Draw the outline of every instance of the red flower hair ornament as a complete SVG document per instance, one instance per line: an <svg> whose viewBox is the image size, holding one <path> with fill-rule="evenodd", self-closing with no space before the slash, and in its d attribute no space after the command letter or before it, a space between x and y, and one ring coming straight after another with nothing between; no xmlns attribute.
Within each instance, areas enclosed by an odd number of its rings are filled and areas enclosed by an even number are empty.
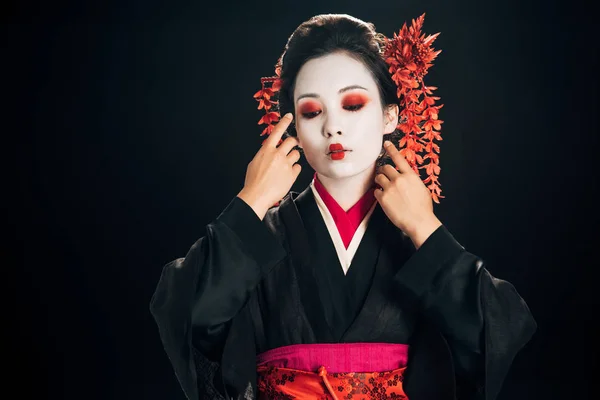
<svg viewBox="0 0 600 400"><path fill-rule="evenodd" d="M438 177L440 173L439 158L440 148L436 141L441 141L441 126L443 121L439 119L439 111L444 105L436 103L440 98L432 94L438 87L424 85L424 78L435 59L442 51L433 49L432 45L439 33L426 36L422 31L425 13L413 20L409 28L405 22L398 33L394 33L393 38L385 38L385 45L381 52L381 57L388 63L390 75L397 86L397 94L399 98L399 123L396 127L402 134L398 144L401 153L407 160L415 172L421 176L420 170L425 170L424 183L430 191L433 201L439 204L439 199L443 198ZM275 76L261 78L261 89L253 95L259 104L257 108L266 112L258 122L259 125L266 125L260 136L269 135L280 118L280 113L275 110L277 93L281 87L280 75L281 69L281 58L276 65Z"/></svg>

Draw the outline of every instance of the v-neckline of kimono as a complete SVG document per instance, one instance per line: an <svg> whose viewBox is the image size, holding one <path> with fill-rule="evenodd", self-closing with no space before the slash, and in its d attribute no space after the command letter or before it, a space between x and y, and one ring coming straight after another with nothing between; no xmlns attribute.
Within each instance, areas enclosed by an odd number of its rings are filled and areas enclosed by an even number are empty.
<svg viewBox="0 0 600 400"><path fill-rule="evenodd" d="M329 337L320 339L331 342L341 342L359 323L366 308L373 310L382 306L375 304L377 300L373 288L380 280L383 272L377 267L382 241L380 235L385 224L383 212L380 207L376 206L366 231L353 259L348 273L344 275L333 243L319 210L310 187L299 194L293 192L288 200L282 204L282 215L285 220L294 265L297 271L298 280L301 297L301 304L312 326L326 326ZM319 272L312 256L314 250L325 251L325 256L330 260L335 260L334 273L333 278L344 285L344 291L348 282L359 277L353 276L361 271L351 267L356 263L370 263L374 266L366 293L357 311L340 332L326 316L323 300L319 288L318 279L323 279L317 275ZM310 214L319 217L311 221L318 232L313 233L325 238L320 249L315 249L311 244L309 233L298 207L297 200L308 207ZM340 304L333 303L336 310L340 311ZM367 252L370 245L372 252Z"/></svg>
<svg viewBox="0 0 600 400"><path fill-rule="evenodd" d="M341 234L331 211L321 196L316 188L314 181L309 186L312 192L313 197L322 218L323 223L329 235L339 261L344 277L348 274L355 255L357 254L359 245L361 244L372 215L377 203L373 203L354 233L348 247L345 247Z"/></svg>

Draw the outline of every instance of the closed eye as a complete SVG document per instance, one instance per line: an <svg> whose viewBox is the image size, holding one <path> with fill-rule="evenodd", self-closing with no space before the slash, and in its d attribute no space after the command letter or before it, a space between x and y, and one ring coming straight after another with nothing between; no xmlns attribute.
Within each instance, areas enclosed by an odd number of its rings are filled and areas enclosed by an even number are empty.
<svg viewBox="0 0 600 400"><path fill-rule="evenodd" d="M346 110L354 112L358 111L364 107L370 100L366 94L362 93L350 93L343 98L342 103L342 107Z"/></svg>
<svg viewBox="0 0 600 400"><path fill-rule="evenodd" d="M364 104L356 104L352 105L347 105L343 107L345 110L352 111L358 111L364 107Z"/></svg>
<svg viewBox="0 0 600 400"><path fill-rule="evenodd" d="M305 118L310 119L314 118L320 114L321 114L322 111L320 110L316 111L309 112L303 113L302 112L302 116Z"/></svg>
<svg viewBox="0 0 600 400"><path fill-rule="evenodd" d="M299 114L303 116L304 118L309 119L315 118L317 116L322 112L322 108L320 104L316 101L308 100L301 104L299 108Z"/></svg>

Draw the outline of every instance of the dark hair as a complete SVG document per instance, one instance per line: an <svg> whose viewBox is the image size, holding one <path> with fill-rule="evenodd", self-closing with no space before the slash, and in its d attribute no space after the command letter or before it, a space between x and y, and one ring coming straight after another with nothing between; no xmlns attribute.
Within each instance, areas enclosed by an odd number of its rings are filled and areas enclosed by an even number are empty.
<svg viewBox="0 0 600 400"><path fill-rule="evenodd" d="M281 116L289 112L294 113L293 96L296 78L301 67L309 60L336 52L343 52L363 63L371 73L378 86L382 107L394 104L398 104L397 87L390 75L387 64L381 55L383 51L385 37L376 32L374 24L366 22L351 16L343 14L324 14L315 16L299 25L289 38L279 62L281 69L280 76L282 83L279 95L279 109ZM293 136L297 135L293 123L288 129L288 134Z"/></svg>

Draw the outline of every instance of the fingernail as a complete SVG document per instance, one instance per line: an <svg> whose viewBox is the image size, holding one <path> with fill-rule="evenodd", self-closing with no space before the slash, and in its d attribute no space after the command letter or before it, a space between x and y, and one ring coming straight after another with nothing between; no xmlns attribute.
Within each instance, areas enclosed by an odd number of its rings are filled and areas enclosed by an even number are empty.
<svg viewBox="0 0 600 400"><path fill-rule="evenodd" d="M284 117L284 118L291 119L293 118L293 114L291 113L286 113Z"/></svg>
<svg viewBox="0 0 600 400"><path fill-rule="evenodd" d="M384 140L384 147L387 147L393 144L391 142L386 140L385 142Z"/></svg>

